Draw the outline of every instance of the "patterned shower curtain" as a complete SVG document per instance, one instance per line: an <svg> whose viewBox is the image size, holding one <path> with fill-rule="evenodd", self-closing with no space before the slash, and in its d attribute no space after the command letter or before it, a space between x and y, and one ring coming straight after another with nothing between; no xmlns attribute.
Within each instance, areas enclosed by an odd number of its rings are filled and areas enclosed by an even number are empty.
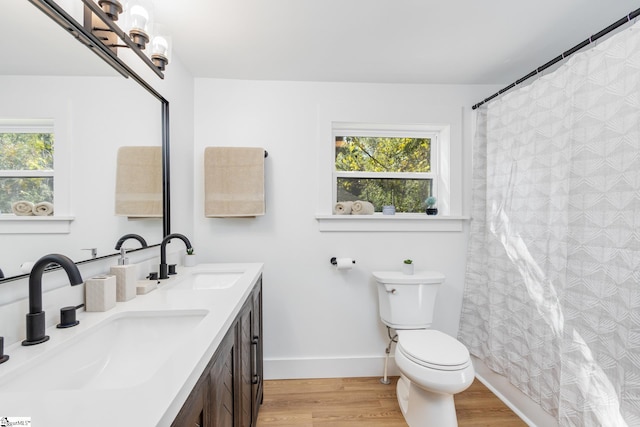
<svg viewBox="0 0 640 427"><path fill-rule="evenodd" d="M561 67L528 86L509 93L478 110L474 155L472 224L468 249L466 279L459 337L475 355L555 416L562 426L640 426L640 26L634 25L587 51L576 54Z"/></svg>

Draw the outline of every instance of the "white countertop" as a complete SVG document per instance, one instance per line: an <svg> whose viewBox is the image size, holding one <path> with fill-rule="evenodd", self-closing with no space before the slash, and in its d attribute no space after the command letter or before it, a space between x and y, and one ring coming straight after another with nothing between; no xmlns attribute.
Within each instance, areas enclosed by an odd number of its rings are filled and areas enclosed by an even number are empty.
<svg viewBox="0 0 640 427"><path fill-rule="evenodd" d="M259 263L241 264L206 264L188 268L178 268L178 275L162 282L159 288L145 295L139 295L130 301L117 303L116 307L106 312L78 312L79 325L68 329L47 328L46 334L50 336L50 341L33 346L22 346L19 342L4 349L11 359L0 366L0 417L30 417L32 426L96 427L117 425L134 426L169 426L176 416L238 313L256 281L262 272L263 264ZM84 333L114 315L130 311L189 310L208 310L207 315L190 331L179 337L166 336L166 350L170 355L154 376L138 385L127 388L103 389L3 391L3 378L13 378L35 358L53 351L73 341L74 336ZM189 276L190 272L204 266L226 270L241 269L246 272L231 288L211 290L165 290L161 289ZM136 349L131 347L131 363L145 363L136 359ZM180 341L178 345L172 345L172 339Z"/></svg>

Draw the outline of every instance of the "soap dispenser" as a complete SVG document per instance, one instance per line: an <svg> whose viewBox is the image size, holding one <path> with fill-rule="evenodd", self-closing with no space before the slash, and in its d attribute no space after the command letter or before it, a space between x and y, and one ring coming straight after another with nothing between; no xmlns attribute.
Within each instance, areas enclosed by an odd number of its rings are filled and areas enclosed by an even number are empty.
<svg viewBox="0 0 640 427"><path fill-rule="evenodd" d="M116 300L119 302L127 301L133 298L137 295L136 291L137 279L137 265L133 264L129 264L129 260L126 256L126 248L122 247L120 249L120 256L117 266L112 266L109 273L116 276Z"/></svg>

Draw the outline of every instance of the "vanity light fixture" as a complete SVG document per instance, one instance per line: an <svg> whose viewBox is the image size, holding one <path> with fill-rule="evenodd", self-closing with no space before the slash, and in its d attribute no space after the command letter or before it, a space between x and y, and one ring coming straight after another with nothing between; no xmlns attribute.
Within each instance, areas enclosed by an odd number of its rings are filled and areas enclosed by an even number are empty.
<svg viewBox="0 0 640 427"><path fill-rule="evenodd" d="M128 48L139 56L144 63L160 78L165 78L163 73L169 60L170 45L168 36L164 33L151 36L153 27L152 18L152 5L146 0L130 0L124 9L118 0L82 0L85 6L84 21L84 27L89 31L117 57L117 48ZM148 56L143 51L151 40L154 47ZM115 23L123 12L123 20L122 27ZM125 32L123 28L127 28L129 33Z"/></svg>
<svg viewBox="0 0 640 427"><path fill-rule="evenodd" d="M123 8L121 3L116 0L99 0L98 3L107 16L114 21L117 21L119 14L123 12Z"/></svg>

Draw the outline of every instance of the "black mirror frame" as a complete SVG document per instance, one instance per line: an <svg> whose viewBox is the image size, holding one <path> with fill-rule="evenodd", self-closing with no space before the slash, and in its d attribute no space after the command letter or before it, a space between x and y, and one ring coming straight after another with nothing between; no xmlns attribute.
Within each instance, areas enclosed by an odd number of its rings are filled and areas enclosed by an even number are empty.
<svg viewBox="0 0 640 427"><path fill-rule="evenodd" d="M163 190L163 238L171 233L170 220L170 155L169 102L158 92L118 57L107 47L52 0L28 0L78 40L111 66L124 77L133 79L161 102L162 150Z"/></svg>

